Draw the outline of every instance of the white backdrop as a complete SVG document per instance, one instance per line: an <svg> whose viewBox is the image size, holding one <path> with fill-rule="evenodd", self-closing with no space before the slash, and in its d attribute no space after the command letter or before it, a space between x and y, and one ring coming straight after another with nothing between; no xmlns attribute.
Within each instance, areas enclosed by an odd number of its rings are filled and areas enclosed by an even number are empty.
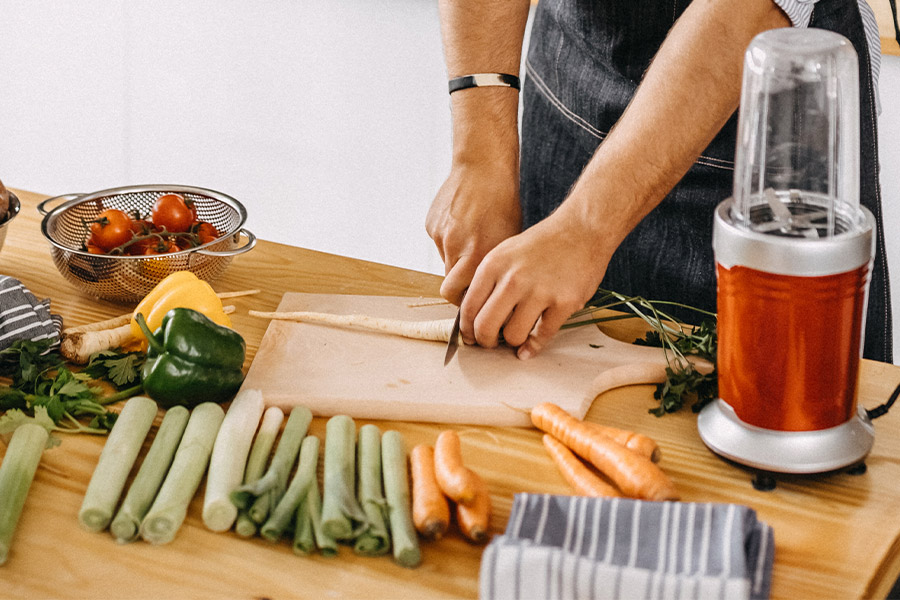
<svg viewBox="0 0 900 600"><path fill-rule="evenodd" d="M230 0L83 0L72 2L0 1L0 178L9 186L51 194L92 191L115 186L148 183L179 183L209 187L236 197L249 208L248 229L266 239L434 273L444 272L424 225L427 208L449 168L449 112L436 2L421 0L277 0L249 3ZM882 111L879 127L888 248L893 274L895 332L900 331L900 78L900 56L884 58L881 86Z"/></svg>

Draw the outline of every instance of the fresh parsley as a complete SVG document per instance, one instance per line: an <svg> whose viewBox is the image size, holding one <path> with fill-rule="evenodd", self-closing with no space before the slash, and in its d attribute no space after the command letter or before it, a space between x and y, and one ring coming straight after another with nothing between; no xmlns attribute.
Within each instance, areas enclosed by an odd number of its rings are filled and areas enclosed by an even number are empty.
<svg viewBox="0 0 900 600"><path fill-rule="evenodd" d="M573 327L588 324L637 317L643 319L650 327L644 338L636 340L635 344L662 348L668 361L666 381L658 385L653 397L659 401L659 406L648 410L652 414L659 416L678 411L689 402L693 411L697 412L718 396L718 383L716 367L717 343L716 314L674 302L649 301L638 296L629 296L601 289L584 309L573 316L577 317L562 327ZM675 306L697 312L703 316L702 322L696 326L689 325L663 311L666 306ZM703 358L714 366L710 373L699 372L688 357ZM602 309L621 311L611 315L591 318L582 318Z"/></svg>
<svg viewBox="0 0 900 600"><path fill-rule="evenodd" d="M126 352L119 352L111 350L107 350L96 353L90 357L89 361L83 371L93 377L99 379L105 379L111 382L119 388L139 381L142 366L146 355L140 351Z"/></svg>
<svg viewBox="0 0 900 600"><path fill-rule="evenodd" d="M101 353L105 356L93 357L88 368L76 372L68 367L58 352L50 350L50 342L17 341L0 353L0 376L8 377L12 383L0 387L0 434L10 431L26 420L37 420L45 426L50 422L54 431L94 433L105 434L110 430L116 420L116 413L109 411L105 406L141 392L140 376L142 353ZM102 380L108 381L116 387L116 393L107 394L99 384ZM134 384L125 389L121 387Z"/></svg>

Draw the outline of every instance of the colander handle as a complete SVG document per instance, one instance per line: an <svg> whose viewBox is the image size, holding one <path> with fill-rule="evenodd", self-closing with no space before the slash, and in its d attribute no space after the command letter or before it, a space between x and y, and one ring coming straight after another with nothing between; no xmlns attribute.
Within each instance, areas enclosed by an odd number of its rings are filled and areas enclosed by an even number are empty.
<svg viewBox="0 0 900 600"><path fill-rule="evenodd" d="M53 209L47 209L46 206L51 203L57 202L61 203L73 200L83 195L81 194L70 193L45 199L37 205L37 209L40 214L46 216Z"/></svg>
<svg viewBox="0 0 900 600"><path fill-rule="evenodd" d="M241 228L236 234L237 236L242 234L248 239L247 243L242 246L227 250L221 251L217 251L206 249L197 249L194 254L218 257L229 257L244 253L250 250L255 246L257 239L253 233L246 229Z"/></svg>

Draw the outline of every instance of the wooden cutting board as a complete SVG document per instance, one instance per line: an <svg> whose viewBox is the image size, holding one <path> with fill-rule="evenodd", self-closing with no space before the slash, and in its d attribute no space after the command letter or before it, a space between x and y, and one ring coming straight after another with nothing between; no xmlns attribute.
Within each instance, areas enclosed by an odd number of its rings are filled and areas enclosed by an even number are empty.
<svg viewBox="0 0 900 600"><path fill-rule="evenodd" d="M323 325L272 320L267 329L242 387L261 390L267 404L286 408L305 404L317 417L344 413L354 418L487 425L529 426L528 409L542 402L552 400L577 418L583 418L596 394L591 392L594 381L600 374L625 364L648 363L664 368L665 358L661 349L633 345L609 338L595 324L561 331L541 354L527 361L519 360L509 346L492 349L462 345L450 364L443 366L446 344ZM277 310L282 311L314 311L341 314L359 314L416 320L454 318L457 307L446 304L422 306L424 299L402 297L285 293Z"/></svg>

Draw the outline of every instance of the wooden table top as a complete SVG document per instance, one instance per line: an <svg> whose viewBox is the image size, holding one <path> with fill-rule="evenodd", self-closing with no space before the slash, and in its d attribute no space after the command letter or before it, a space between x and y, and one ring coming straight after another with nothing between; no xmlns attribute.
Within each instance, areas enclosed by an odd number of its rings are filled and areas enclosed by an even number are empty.
<svg viewBox="0 0 900 600"><path fill-rule="evenodd" d="M296 557L286 542L278 544L205 530L200 517L203 493L194 498L186 521L173 543L157 547L141 542L118 546L109 534L88 533L79 526L76 515L105 438L82 435L65 437L60 447L46 452L39 467L6 564L0 568L0 595L7 598L224 598L476 598L482 547L467 544L455 533L437 542L423 542L423 564L414 570L400 567L389 558L360 558L344 547L337 558ZM864 474L782 478L774 491L756 491L751 485L751 472L719 459L705 448L696 431L696 416L687 411L657 419L646 412L654 405L652 386L635 386L606 393L596 399L586 418L642 432L655 437L663 450L662 467L671 475L685 501L738 503L750 506L775 529L776 551L772 598L884 597L900 572L900 444L900 411L896 410L875 421L876 441ZM247 340L249 357L253 358L268 323L248 316L247 309L274 310L284 292L298 292L438 296L440 277L262 241L251 252L236 257L215 287L218 292L260 288L258 295L234 299L233 325ZM527 428L459 427L466 460L490 485L494 508L492 528L497 534L505 528L514 493L571 493L542 447L539 431ZM53 312L61 314L69 326L119 315L134 308L84 297L57 272L50 258L48 242L42 237L36 204L45 196L19 191L22 213L12 221L0 258L0 273L17 277L39 298L50 297ZM900 367L863 360L859 402L869 408L883 403L900 380ZM398 429L410 444L433 441L443 426L423 423L378 422L382 430ZM632 340L641 328L634 321L604 328L610 335ZM314 419L311 432L324 437L324 419Z"/></svg>

